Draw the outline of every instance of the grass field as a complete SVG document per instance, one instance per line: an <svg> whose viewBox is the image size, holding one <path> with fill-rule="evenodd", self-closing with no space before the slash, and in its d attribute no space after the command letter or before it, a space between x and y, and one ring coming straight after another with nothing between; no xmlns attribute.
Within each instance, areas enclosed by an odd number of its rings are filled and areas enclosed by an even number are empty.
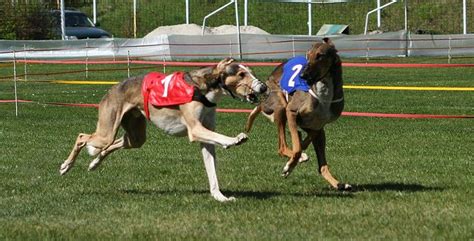
<svg viewBox="0 0 474 241"><path fill-rule="evenodd" d="M295 171L286 179L279 176L285 160L277 155L276 128L263 117L258 118L246 144L227 150L217 149L219 163L218 176L223 194L236 196L237 202L219 203L209 195L207 178L197 143L189 143L186 138L169 137L150 124L148 130L148 141L141 149L121 151L109 156L98 170L88 173L87 166L92 159L85 152L80 155L74 168L65 176L59 176L58 167L67 156L78 132L94 132L97 112L94 108L65 107L45 104L49 102L98 103L110 85L65 85L48 83L43 81L63 79L75 80L84 79L84 73L66 75L38 74L78 69L84 66L30 65L28 81L18 81L18 98L35 102L19 104L19 116L15 118L15 104L0 102L0 240L284 240L474 240L474 154L474 119L397 119L389 118L343 117L326 128L328 159L332 172L339 180L352 184L356 191L343 193L332 190L318 174L314 151L307 150L311 160L296 167ZM345 89L346 111L363 112L438 114L448 115L474 115L474 94L467 91L398 91ZM398 69L364 68L344 68L345 85L422 86L473 87L474 68ZM243 131L246 114L218 113L217 131L233 136ZM94 70L120 66L90 66L89 80L121 80L127 75L126 69L107 72ZM0 100L14 99L12 81L0 81ZM251 108L251 105L227 98L219 108ZM262 67L253 69L262 80L270 73L272 68ZM3 65L0 69L1 76L12 75L11 67ZM135 69L131 75L144 73L152 69ZM427 59L404 59L403 61L423 62Z"/></svg>

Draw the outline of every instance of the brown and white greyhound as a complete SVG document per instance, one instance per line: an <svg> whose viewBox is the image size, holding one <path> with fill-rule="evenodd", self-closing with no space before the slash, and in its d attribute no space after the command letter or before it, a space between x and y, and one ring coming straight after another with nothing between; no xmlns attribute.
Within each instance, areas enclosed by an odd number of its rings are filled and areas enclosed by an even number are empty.
<svg viewBox="0 0 474 241"><path fill-rule="evenodd" d="M340 190L351 190L351 185L341 183L334 178L330 172L327 164L325 152L326 138L324 129L325 125L336 120L341 115L344 105L342 70L341 61L334 44L326 37L322 42L315 43L307 52L307 64L301 69L301 78L307 80L309 91L296 91L290 96L280 88L280 80L283 74L284 63L275 68L266 83L269 89L268 97L250 113L246 126L246 132L250 131L252 125L257 115L263 111L264 115L277 125L278 132L279 154L290 158L283 169L282 175L287 177L298 163L309 159L303 151L312 143L315 150L321 175L329 182L331 186ZM288 148L285 133L286 123L288 123L293 149ZM301 142L298 127L307 133L306 138Z"/></svg>
<svg viewBox="0 0 474 241"><path fill-rule="evenodd" d="M209 182L211 195L220 202L234 200L234 197L227 197L222 194L219 188L216 172L216 166L215 144L226 148L243 143L247 140L247 134L241 133L235 137L230 137L214 132L216 121L216 108L211 104L217 102L221 96L228 94L250 101L256 101L255 95L266 91L266 86L253 75L251 70L243 65L237 63L232 59L228 58L219 62L216 66L203 68L184 73L184 79L196 89L198 98L193 97L192 101L175 106L157 107L149 103L145 106L142 91L143 76L130 78L112 87L99 104L99 113L96 131L91 134L80 133L69 156L60 167L60 174L64 175L71 169L81 149L86 146L90 155L97 157L89 164L89 170L93 170L98 167L105 157L115 150L141 147L146 139L146 121L145 108L150 120L167 134L177 136L187 136L191 142L196 141L200 142L202 154ZM120 126L125 130L125 134L119 138L115 137Z"/></svg>

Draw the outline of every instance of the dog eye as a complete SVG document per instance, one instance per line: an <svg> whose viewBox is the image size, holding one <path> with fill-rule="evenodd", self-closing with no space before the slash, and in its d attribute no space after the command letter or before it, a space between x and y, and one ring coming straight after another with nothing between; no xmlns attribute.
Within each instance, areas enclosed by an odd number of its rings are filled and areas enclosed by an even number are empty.
<svg viewBox="0 0 474 241"><path fill-rule="evenodd" d="M246 74L245 72L240 72L239 75L241 78L244 78Z"/></svg>

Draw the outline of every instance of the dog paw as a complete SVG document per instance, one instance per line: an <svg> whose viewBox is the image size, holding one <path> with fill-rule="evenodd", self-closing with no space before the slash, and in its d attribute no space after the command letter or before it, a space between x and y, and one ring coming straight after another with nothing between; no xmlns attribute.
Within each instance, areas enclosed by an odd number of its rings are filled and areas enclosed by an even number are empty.
<svg viewBox="0 0 474 241"><path fill-rule="evenodd" d="M60 167L60 171L59 169L60 175L64 175L65 174L69 171L72 166L70 163L64 162Z"/></svg>
<svg viewBox="0 0 474 241"><path fill-rule="evenodd" d="M101 159L100 161L99 157L96 158L89 164L88 171L93 171L99 166Z"/></svg>
<svg viewBox="0 0 474 241"><path fill-rule="evenodd" d="M286 178L287 177L290 175L293 169L294 168L289 167L291 166L287 164L288 165L284 165L286 166L284 167L281 175Z"/></svg>
<svg viewBox="0 0 474 241"><path fill-rule="evenodd" d="M302 153L298 161L300 163L307 162L309 160L309 156L305 153Z"/></svg>
<svg viewBox="0 0 474 241"><path fill-rule="evenodd" d="M340 191L352 191L352 186L349 184L340 183L338 184L337 185L337 190Z"/></svg>
<svg viewBox="0 0 474 241"><path fill-rule="evenodd" d="M239 145L247 141L248 137L245 133L241 133L236 137L237 139L237 141L235 145Z"/></svg>
<svg viewBox="0 0 474 241"><path fill-rule="evenodd" d="M217 194L212 194L213 198L218 201L221 202L229 202L236 201L236 198L231 196L232 197L227 197L225 196L221 193L215 193Z"/></svg>

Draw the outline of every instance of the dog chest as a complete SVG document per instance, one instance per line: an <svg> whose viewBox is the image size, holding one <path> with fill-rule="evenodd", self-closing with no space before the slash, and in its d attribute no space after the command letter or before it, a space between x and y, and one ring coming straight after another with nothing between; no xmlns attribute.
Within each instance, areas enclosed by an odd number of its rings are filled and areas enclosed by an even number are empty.
<svg viewBox="0 0 474 241"><path fill-rule="evenodd" d="M180 111L178 109L162 108L150 108L150 119L154 124L154 125L163 130L166 134L176 136L185 136L187 133L187 129L185 124L183 123Z"/></svg>
<svg viewBox="0 0 474 241"><path fill-rule="evenodd" d="M300 127L305 128L317 130L321 129L326 124L333 121L335 119L331 111L331 101L323 102L313 97L305 99L308 100L303 104L301 106L298 113L297 122Z"/></svg>

